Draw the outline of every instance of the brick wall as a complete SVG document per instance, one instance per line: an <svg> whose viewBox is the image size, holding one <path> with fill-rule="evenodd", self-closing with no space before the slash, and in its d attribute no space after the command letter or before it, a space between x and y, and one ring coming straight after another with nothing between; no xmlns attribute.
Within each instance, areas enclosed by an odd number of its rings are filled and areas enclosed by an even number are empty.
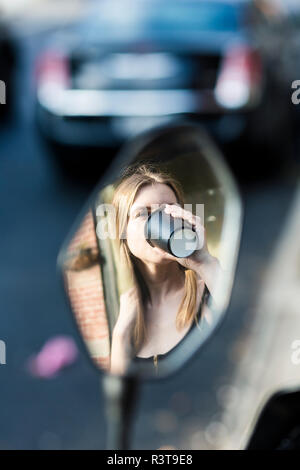
<svg viewBox="0 0 300 470"><path fill-rule="evenodd" d="M97 258L97 264L88 267L88 263L83 263L80 268L72 269L65 269L65 277L66 287L70 300L73 312L78 326L92 358L97 365L105 369L109 368L110 356L109 328L106 313L102 285L101 272L98 257ZM90 248L94 254L98 254L98 250L96 236L93 219L91 211L89 211L83 221L71 242L68 249L68 255L73 255L78 258L78 250L83 249Z"/></svg>

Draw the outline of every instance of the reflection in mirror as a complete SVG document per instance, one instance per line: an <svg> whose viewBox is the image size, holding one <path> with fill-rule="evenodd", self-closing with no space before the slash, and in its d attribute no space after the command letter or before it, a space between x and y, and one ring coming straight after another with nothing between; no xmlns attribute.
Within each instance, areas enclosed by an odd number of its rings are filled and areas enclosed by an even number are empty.
<svg viewBox="0 0 300 470"><path fill-rule="evenodd" d="M109 330L103 293L103 285L101 273L99 251L97 243L92 211L88 211L75 235L69 244L64 263L64 275L65 285L75 319L92 358L100 368L108 369L110 362L110 343Z"/></svg>
<svg viewBox="0 0 300 470"><path fill-rule="evenodd" d="M222 318L230 297L239 239L241 210L239 197L229 171L206 135L195 126L180 126L158 132L150 139L123 151L124 162L119 170L108 182L99 185L77 230L63 251L62 262L66 289L77 324L91 356L97 366L114 374L136 373L144 377L161 377L173 372L198 350Z"/></svg>

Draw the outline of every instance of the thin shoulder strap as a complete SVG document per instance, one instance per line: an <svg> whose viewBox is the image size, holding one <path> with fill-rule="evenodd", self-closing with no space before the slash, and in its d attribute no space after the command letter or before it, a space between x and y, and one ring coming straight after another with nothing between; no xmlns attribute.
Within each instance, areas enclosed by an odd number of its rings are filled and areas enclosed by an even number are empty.
<svg viewBox="0 0 300 470"><path fill-rule="evenodd" d="M208 289L206 283L205 285L200 303L197 315L197 320L199 321L203 320L203 308L206 303L207 305L207 301L210 295L210 293Z"/></svg>

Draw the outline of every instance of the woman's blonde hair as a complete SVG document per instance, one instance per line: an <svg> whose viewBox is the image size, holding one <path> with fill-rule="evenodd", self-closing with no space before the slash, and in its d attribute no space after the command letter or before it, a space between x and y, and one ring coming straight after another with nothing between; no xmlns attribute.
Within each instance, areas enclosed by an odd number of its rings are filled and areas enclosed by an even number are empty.
<svg viewBox="0 0 300 470"><path fill-rule="evenodd" d="M162 171L159 167L152 163L143 163L130 166L123 174L116 188L112 201L116 211L116 237L120 252L121 259L125 264L128 269L134 283L137 287L138 297L138 313L133 335L133 344L136 351L140 348L146 336L146 331L143 312L143 307L150 298L149 289L137 264L135 256L130 251L125 236L130 210L139 189L143 186L159 183L168 185L173 191L180 206L184 205L183 192L181 186L178 181L165 171ZM181 329L191 323L196 316L197 302L197 283L196 274L191 270L179 265L185 274L184 295L176 316L176 325L177 329Z"/></svg>

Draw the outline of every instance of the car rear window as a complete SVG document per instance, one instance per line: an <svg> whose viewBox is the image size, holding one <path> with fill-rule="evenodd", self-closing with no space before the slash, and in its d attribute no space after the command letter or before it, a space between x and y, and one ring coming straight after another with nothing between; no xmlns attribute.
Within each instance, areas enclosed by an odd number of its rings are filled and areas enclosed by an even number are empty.
<svg viewBox="0 0 300 470"><path fill-rule="evenodd" d="M102 4L100 8L93 14L87 27L90 35L97 37L115 37L125 35L125 36L150 35L154 36L158 35L195 34L205 32L222 32L235 31L239 28L241 15L240 8L236 5L212 1L206 2L199 1L199 3L195 2L147 2L141 1L137 2L121 3L122 7L116 6L114 2L110 4Z"/></svg>

